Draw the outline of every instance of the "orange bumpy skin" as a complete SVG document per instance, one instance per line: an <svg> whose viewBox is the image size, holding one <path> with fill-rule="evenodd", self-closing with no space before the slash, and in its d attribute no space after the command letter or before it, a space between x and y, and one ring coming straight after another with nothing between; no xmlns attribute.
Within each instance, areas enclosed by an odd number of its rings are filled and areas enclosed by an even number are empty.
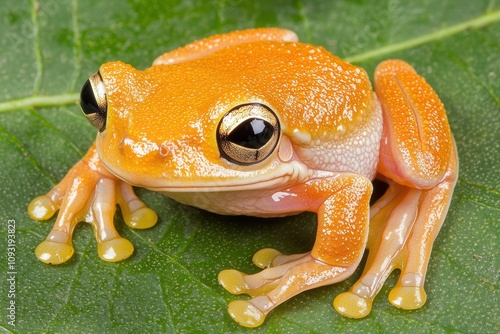
<svg viewBox="0 0 500 334"><path fill-rule="evenodd" d="M390 273L396 268L401 270L400 280L388 296L392 304L403 309L415 309L425 304L424 282L432 245L446 216L458 174L458 157L443 105L431 87L405 62L392 60L381 63L375 72L375 94L364 71L332 55L323 48L299 43L295 34L289 30L267 28L240 31L201 40L160 56L149 69L142 71L120 62L105 63L82 88L81 107L89 121L99 130L96 141L85 156L55 188L31 202L27 210L34 220L47 220L60 210L53 230L35 251L41 261L53 264L63 263L73 256L72 235L75 225L82 220L91 223L94 229L100 258L112 262L123 260L133 254L133 245L115 231L113 220L116 204L120 205L126 223L133 228L149 228L157 222L156 214L135 196L132 186L145 187L162 193L180 202L222 214L240 214L267 217L310 211L318 214L318 228L314 248L306 254L284 255L270 247L257 252L252 260L262 271L252 276L233 270L219 272L219 283L232 294L249 294L252 299L230 302L228 312L235 321L246 327L258 327L272 309L302 291L338 282L350 276L357 266L365 250L369 249L367 264L361 277L350 290L336 297L332 305L340 314L358 319L369 314L374 299ZM389 183L389 190L370 208L371 181L375 176Z"/></svg>

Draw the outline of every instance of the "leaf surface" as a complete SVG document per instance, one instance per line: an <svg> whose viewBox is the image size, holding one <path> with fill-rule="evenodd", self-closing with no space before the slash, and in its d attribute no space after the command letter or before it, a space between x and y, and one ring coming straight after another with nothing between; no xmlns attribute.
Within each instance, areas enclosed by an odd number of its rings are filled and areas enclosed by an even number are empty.
<svg viewBox="0 0 500 334"><path fill-rule="evenodd" d="M434 246L426 287L429 298L424 308L410 312L397 310L385 298L398 277L393 274L375 301L372 313L363 320L345 319L332 310L331 303L336 295L348 289L359 276L360 270L345 282L304 293L277 308L254 333L386 333L397 332L426 333L497 333L499 329L499 295L500 147L500 4L493 1L407 2L392 0L373 2L361 0L329 1L253 1L231 0L207 1L146 1L34 0L9 2L0 6L0 176L0 253L6 255L9 221L16 224L15 299L8 297L10 284L2 278L0 331L7 333L138 332L221 333L251 332L235 324L226 313L226 304L234 298L217 285L217 274L221 269L236 268L250 273L257 270L250 264L251 254L264 247L273 247L288 253L308 252L314 241L316 216L310 213L278 219L239 218L219 216L181 205L150 191L138 190L139 196L159 214L160 222L151 230L135 231L125 228L119 215L115 218L119 232L136 246L133 258L118 264L105 263L98 258L92 229L80 224L75 234L76 255L66 265L48 266L35 259L34 250L51 229L54 219L44 223L33 222L26 214L26 206L33 197L46 192L80 159L95 138L95 131L82 116L76 103L80 86L103 62L119 59L141 69L147 67L157 55L202 37L249 27L278 26L295 30L302 41L318 45L363 67L371 74L378 62L389 57L407 60L431 83L446 106L450 123L457 142L460 160L460 176L448 217ZM9 300L16 300L15 327L9 324ZM8 256L2 256L0 268L9 278Z"/></svg>

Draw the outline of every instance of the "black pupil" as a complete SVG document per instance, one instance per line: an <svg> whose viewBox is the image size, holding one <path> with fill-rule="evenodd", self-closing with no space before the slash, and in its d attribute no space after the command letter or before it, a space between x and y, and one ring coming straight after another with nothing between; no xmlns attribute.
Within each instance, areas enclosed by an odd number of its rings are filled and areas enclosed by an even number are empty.
<svg viewBox="0 0 500 334"><path fill-rule="evenodd" d="M234 129L229 135L228 138L229 141L240 146L253 149L258 149L265 145L271 138L274 131L273 127L270 123L258 118L252 118L245 121Z"/></svg>
<svg viewBox="0 0 500 334"><path fill-rule="evenodd" d="M85 114L101 113L99 112L101 112L96 100L92 87L89 80L87 80L83 86L81 92L80 97L80 101L81 107Z"/></svg>

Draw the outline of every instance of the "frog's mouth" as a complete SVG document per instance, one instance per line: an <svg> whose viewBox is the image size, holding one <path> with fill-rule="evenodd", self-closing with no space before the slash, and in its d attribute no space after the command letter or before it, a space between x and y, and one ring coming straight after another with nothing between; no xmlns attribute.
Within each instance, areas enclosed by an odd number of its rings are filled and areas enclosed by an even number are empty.
<svg viewBox="0 0 500 334"><path fill-rule="evenodd" d="M204 179L193 180L188 178L179 178L175 180L167 180L160 178L152 178L131 174L117 168L109 167L104 160L103 163L110 172L120 179L134 186L148 189L157 192L169 193L208 192L241 191L264 189L270 189L283 186L289 184L295 184L304 182L318 173L309 169L302 163L298 161L293 161L286 164L281 164L268 173L261 173L260 171L250 172L232 171L231 176L208 177ZM333 176L334 173L328 172L320 172L330 174L327 176Z"/></svg>
<svg viewBox="0 0 500 334"><path fill-rule="evenodd" d="M234 182L234 180L229 181L225 185L223 180L218 183L209 183L201 185L170 185L162 187L162 186L157 187L145 186L145 188L155 191L168 193L171 192L208 192L231 191L240 191L264 189L269 189L282 186L290 183L301 182L293 175L281 175L266 179L264 178L258 180L254 180L250 182L247 180L243 182Z"/></svg>

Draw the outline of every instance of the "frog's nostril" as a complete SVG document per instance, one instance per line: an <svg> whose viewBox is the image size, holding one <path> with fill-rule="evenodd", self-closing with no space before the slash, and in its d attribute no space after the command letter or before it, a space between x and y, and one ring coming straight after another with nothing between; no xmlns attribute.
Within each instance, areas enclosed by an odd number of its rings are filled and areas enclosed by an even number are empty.
<svg viewBox="0 0 500 334"><path fill-rule="evenodd" d="M174 145L170 143L162 143L160 146L159 151L160 155L165 158L166 158L170 157L175 149Z"/></svg>
<svg viewBox="0 0 500 334"><path fill-rule="evenodd" d="M106 124L107 104L106 93L100 73L96 72L86 81L82 88L80 96L80 104L83 112L91 124L101 132L105 130Z"/></svg>

